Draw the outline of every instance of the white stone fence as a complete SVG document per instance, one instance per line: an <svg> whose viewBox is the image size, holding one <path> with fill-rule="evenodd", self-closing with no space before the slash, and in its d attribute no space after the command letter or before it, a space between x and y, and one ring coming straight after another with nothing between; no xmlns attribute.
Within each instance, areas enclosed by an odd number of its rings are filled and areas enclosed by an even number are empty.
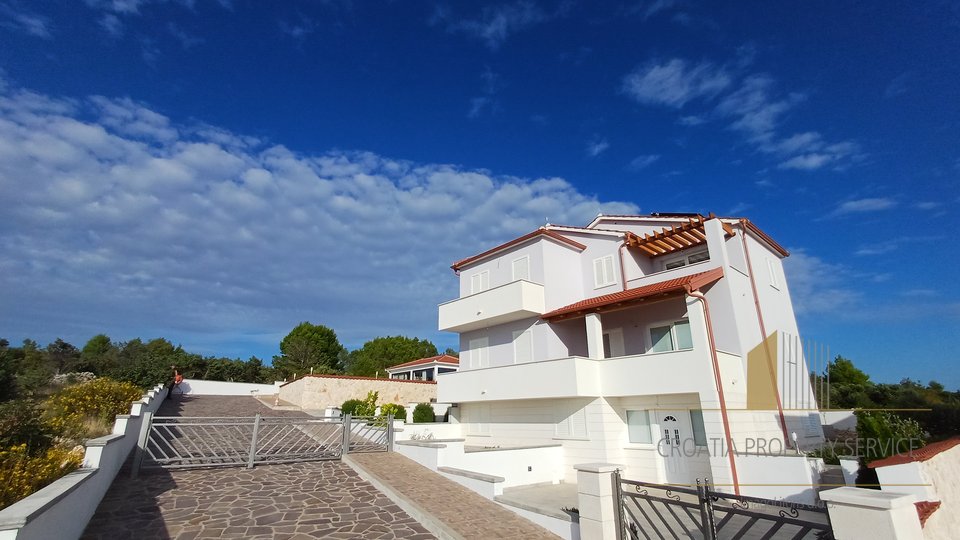
<svg viewBox="0 0 960 540"><path fill-rule="evenodd" d="M253 395L266 396L274 396L278 394L280 385L285 384L281 381L272 384L264 384L218 381L191 379L185 379L174 388L174 393L188 395L213 395L236 396L249 396Z"/></svg>
<svg viewBox="0 0 960 540"><path fill-rule="evenodd" d="M142 422L144 412L155 413L168 394L168 389L161 384L148 391L141 400L132 404L130 415L117 415L112 434L89 440L86 445L84 460L81 468L57 480L26 498L0 511L0 540L20 540L75 539L80 537L131 450L136 445Z"/></svg>

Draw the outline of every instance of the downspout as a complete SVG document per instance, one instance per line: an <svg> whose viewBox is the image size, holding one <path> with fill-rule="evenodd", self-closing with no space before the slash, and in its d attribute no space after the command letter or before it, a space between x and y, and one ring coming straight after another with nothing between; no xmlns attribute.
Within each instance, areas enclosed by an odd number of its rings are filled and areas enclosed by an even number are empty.
<svg viewBox="0 0 960 540"><path fill-rule="evenodd" d="M623 251L627 246L628 237L625 234L624 240L618 250L620 268L622 285L622 290L627 291L627 281L625 271L625 267Z"/></svg>
<svg viewBox="0 0 960 540"><path fill-rule="evenodd" d="M719 364L709 306L706 297L698 290L692 290L688 284L686 293L690 296L699 300L703 307L707 331L708 341L713 367L714 376L719 398L723 425L727 446L727 454L730 465L735 495L740 496L738 476L734 452L734 447L730 430L728 415Z"/></svg>
<svg viewBox="0 0 960 540"><path fill-rule="evenodd" d="M792 448L792 441L788 435L784 412L780 396L780 392L778 382L776 378L772 357L767 340L767 335L759 299L757 287L746 240L747 228L747 224L745 219L740 219L742 244L750 280L752 292L761 334L761 343L763 344L768 366L768 370L773 387L780 420L785 448Z"/></svg>

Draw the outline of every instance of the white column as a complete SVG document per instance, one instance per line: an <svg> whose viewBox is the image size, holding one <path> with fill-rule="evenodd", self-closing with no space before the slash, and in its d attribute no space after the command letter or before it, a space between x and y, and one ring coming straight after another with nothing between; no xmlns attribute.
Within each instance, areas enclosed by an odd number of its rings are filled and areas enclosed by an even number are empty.
<svg viewBox="0 0 960 540"><path fill-rule="evenodd" d="M620 502L615 500L612 481L612 474L621 466L612 464L600 463L576 464L577 476L578 500L580 531L580 537L584 540L612 540L617 538L617 527L621 525L617 520L616 505Z"/></svg>
<svg viewBox="0 0 960 540"><path fill-rule="evenodd" d="M724 267L728 266L728 257L725 242L726 236L721 221L717 218L704 221L704 232L707 239L707 246L711 262Z"/></svg>
<svg viewBox="0 0 960 540"><path fill-rule="evenodd" d="M922 540L923 533L915 505L916 496L911 494L894 493L854 487L841 487L835 489L827 490L820 493L821 500L826 502L835 538L842 540L850 538L868 538L872 540Z"/></svg>
<svg viewBox="0 0 960 540"><path fill-rule="evenodd" d="M603 340L603 330L600 315L596 313L586 314L585 321L587 340L588 357L594 359L600 359L604 358Z"/></svg>

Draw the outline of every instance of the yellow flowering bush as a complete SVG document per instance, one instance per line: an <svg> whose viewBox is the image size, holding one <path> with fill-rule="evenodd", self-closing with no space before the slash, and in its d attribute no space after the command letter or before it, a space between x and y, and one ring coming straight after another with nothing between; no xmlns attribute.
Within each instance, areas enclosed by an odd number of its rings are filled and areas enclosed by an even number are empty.
<svg viewBox="0 0 960 540"><path fill-rule="evenodd" d="M0 450L0 471L3 471L3 480L0 484L0 510L29 495L79 467L83 461L84 449L80 446L69 449L61 447L53 447L40 454L32 456L28 454L26 443Z"/></svg>
<svg viewBox="0 0 960 540"><path fill-rule="evenodd" d="M132 402L141 399L143 392L139 387L127 382L121 382L106 378L99 378L92 381L67 387L50 397L44 404L46 418L49 425L64 438L80 440L95 434L90 433L90 428L98 423L112 425L115 415L129 413Z"/></svg>

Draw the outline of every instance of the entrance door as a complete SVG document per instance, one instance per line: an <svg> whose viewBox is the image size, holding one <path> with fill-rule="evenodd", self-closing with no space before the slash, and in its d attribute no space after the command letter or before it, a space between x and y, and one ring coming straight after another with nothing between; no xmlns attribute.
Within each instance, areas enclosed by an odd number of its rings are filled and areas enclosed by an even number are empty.
<svg viewBox="0 0 960 540"><path fill-rule="evenodd" d="M666 483L690 484L688 458L684 453L685 449L689 451L695 448L692 437L688 411L666 411L658 411L658 420L660 431L658 445L658 452L662 458L664 465L665 479Z"/></svg>

